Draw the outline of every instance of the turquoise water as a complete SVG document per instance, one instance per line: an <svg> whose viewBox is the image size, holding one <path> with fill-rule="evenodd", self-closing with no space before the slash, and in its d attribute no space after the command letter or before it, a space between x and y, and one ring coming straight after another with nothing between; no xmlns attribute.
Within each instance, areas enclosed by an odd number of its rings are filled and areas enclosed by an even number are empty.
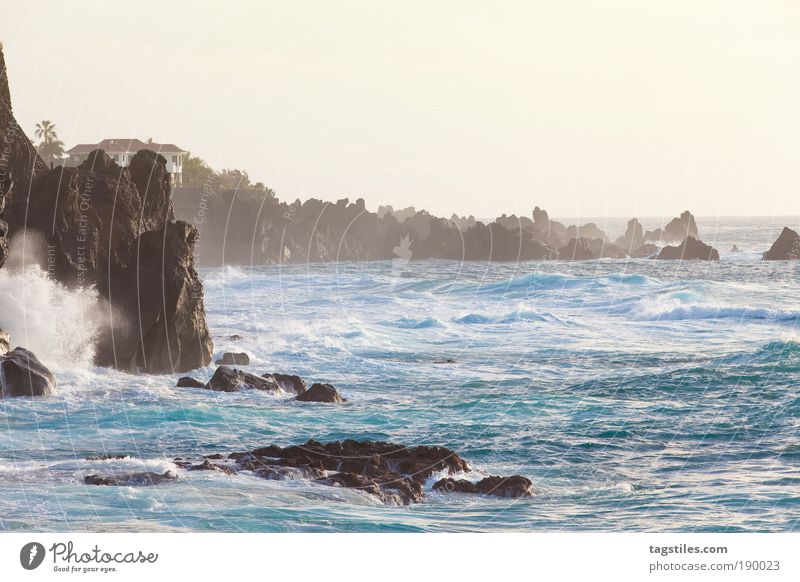
<svg viewBox="0 0 800 582"><path fill-rule="evenodd" d="M203 271L215 351L247 350L257 372L280 371L335 384L351 402L340 406L303 404L259 393L226 394L172 387L177 376L135 376L54 359L59 392L51 398L0 400L0 530L212 531L402 531L587 530L786 531L796 528L800 514L800 296L798 263L763 263L757 258L781 228L764 220L699 226L722 251L722 263L665 263L646 260L496 264L430 261L331 264L285 267L231 268ZM408 507L386 507L360 492L295 481L266 481L251 476L179 471L171 462L173 457L248 450L260 445L296 443L310 439L366 438L443 445L458 451L473 467L473 475L520 473L534 481L535 494L531 499L507 500L429 492L424 503ZM178 482L154 487L88 487L81 483L87 473L171 469L179 472ZM84 456L128 452L128 460L87 461ZM745 250L740 255L725 252L734 242ZM193 374L205 380L214 371L211 367ZM225 339L232 333L244 336L240 343Z"/></svg>

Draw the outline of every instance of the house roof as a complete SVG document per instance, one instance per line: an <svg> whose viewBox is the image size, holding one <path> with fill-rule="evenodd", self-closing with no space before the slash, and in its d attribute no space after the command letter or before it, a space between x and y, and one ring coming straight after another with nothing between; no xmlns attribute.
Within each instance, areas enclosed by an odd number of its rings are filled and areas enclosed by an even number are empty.
<svg viewBox="0 0 800 582"><path fill-rule="evenodd" d="M184 150L173 144L169 144L147 143L135 138L128 138L116 139L105 139L96 144L79 144L73 147L66 152L68 154L87 154L97 149L101 149L108 153L118 153L137 152L143 149L149 149L158 153L186 153Z"/></svg>

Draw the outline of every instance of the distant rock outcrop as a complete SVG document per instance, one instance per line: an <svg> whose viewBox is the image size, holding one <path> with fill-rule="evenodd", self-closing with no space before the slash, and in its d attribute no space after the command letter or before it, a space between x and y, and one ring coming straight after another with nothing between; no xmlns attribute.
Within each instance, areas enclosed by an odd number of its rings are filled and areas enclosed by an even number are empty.
<svg viewBox="0 0 800 582"><path fill-rule="evenodd" d="M763 254L763 260L796 260L800 258L800 235L795 231L785 226L781 233L772 245L768 251Z"/></svg>
<svg viewBox="0 0 800 582"><path fill-rule="evenodd" d="M633 218L628 221L625 234L617 239L616 244L623 248L630 254L635 250L641 247L644 243L644 238L643 227L636 218Z"/></svg>
<svg viewBox="0 0 800 582"><path fill-rule="evenodd" d="M577 239L572 238L564 247L558 250L558 256L559 260L577 261L586 260L591 260L599 258L592 250L589 241L583 238Z"/></svg>
<svg viewBox="0 0 800 582"><path fill-rule="evenodd" d="M656 258L660 260L695 260L718 261L719 257L718 251L712 247L692 237L688 237L678 246L667 246L662 249Z"/></svg>
<svg viewBox="0 0 800 582"><path fill-rule="evenodd" d="M680 216L673 219L664 227L664 239L671 241L682 241L688 237L699 239L699 232L693 215L688 210L683 212Z"/></svg>

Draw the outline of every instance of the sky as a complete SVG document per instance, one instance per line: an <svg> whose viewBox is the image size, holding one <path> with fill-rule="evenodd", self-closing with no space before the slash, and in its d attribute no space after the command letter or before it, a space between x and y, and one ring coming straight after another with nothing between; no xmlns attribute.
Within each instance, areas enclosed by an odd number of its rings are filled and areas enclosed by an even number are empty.
<svg viewBox="0 0 800 582"><path fill-rule="evenodd" d="M529 216L535 204L557 217L673 216L686 208L701 216L800 215L800 4L790 1L642 1L416 2L292 2L0 1L0 40L4 43L16 118L31 137L37 121L52 120L66 146L128 136L176 144L205 159L213 168L245 168L253 181L263 181L283 199L363 197L373 211L380 204L425 208L437 214L490 217L505 213Z"/></svg>

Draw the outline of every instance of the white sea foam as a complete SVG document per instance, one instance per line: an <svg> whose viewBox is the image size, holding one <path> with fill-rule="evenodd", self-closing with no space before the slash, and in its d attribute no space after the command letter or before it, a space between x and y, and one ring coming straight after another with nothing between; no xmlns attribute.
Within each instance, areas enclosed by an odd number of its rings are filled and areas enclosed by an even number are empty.
<svg viewBox="0 0 800 582"><path fill-rule="evenodd" d="M57 369L71 369L90 366L94 356L95 344L102 326L102 311L97 291L93 289L67 289L49 277L47 272L36 264L29 264L15 268L3 268L0 272L0 328L10 334L12 346L22 346L32 351L46 366Z"/></svg>

